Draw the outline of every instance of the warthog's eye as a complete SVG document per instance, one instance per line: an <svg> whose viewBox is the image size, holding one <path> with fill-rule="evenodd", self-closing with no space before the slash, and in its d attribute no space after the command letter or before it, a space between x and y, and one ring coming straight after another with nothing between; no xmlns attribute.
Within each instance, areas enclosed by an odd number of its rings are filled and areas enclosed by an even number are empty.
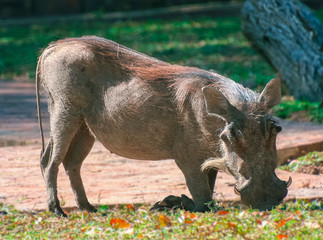
<svg viewBox="0 0 323 240"><path fill-rule="evenodd" d="M240 139L240 141L243 137L243 135L241 131L236 127L234 128L233 128L231 132L232 136L236 139Z"/></svg>
<svg viewBox="0 0 323 240"><path fill-rule="evenodd" d="M243 141L243 135L239 128L238 129L237 125L232 122L232 123L229 124L227 129L229 137L231 141L239 141L241 144Z"/></svg>
<svg viewBox="0 0 323 240"><path fill-rule="evenodd" d="M270 129L270 131L275 131L276 135L277 134L282 131L282 128L279 126L277 126L275 121L271 120L270 121L270 125L269 123Z"/></svg>
<svg viewBox="0 0 323 240"><path fill-rule="evenodd" d="M276 133L278 133L282 131L282 127L278 126L275 126Z"/></svg>

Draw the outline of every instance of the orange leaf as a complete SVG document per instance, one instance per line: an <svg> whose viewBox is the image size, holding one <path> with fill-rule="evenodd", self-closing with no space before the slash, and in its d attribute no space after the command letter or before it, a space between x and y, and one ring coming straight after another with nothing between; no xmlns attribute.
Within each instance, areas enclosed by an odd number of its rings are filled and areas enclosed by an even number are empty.
<svg viewBox="0 0 323 240"><path fill-rule="evenodd" d="M192 224L194 221L187 219L185 219L184 224Z"/></svg>
<svg viewBox="0 0 323 240"><path fill-rule="evenodd" d="M187 211L188 212L184 212L182 215L182 216L184 219L184 224L192 224L194 221L191 219L195 219L197 216L194 214Z"/></svg>
<svg viewBox="0 0 323 240"><path fill-rule="evenodd" d="M229 211L219 211L218 214L220 215L224 215L229 214Z"/></svg>
<svg viewBox="0 0 323 240"><path fill-rule="evenodd" d="M301 212L297 210L296 212L295 210L295 214L300 215L301 213Z"/></svg>
<svg viewBox="0 0 323 240"><path fill-rule="evenodd" d="M167 226L168 227L172 225L171 219L166 216L162 214L159 216L159 223L160 221L159 227L156 228L158 228Z"/></svg>
<svg viewBox="0 0 323 240"><path fill-rule="evenodd" d="M131 204L127 204L126 207L129 211L135 211L134 206Z"/></svg>
<svg viewBox="0 0 323 240"><path fill-rule="evenodd" d="M237 225L235 223L229 222L228 221L228 226L231 228L237 228Z"/></svg>
<svg viewBox="0 0 323 240"><path fill-rule="evenodd" d="M282 219L278 221L277 222L276 224L278 225L275 227L280 228L283 226L287 223L287 220L286 219Z"/></svg>
<svg viewBox="0 0 323 240"><path fill-rule="evenodd" d="M283 234L280 234L276 237L279 239L288 239L288 236Z"/></svg>
<svg viewBox="0 0 323 240"><path fill-rule="evenodd" d="M257 224L261 224L263 222L261 220L257 219L256 222Z"/></svg>
<svg viewBox="0 0 323 240"><path fill-rule="evenodd" d="M130 224L128 224L125 220L121 219L111 219L110 222L111 227L114 228L130 228Z"/></svg>
<svg viewBox="0 0 323 240"><path fill-rule="evenodd" d="M182 215L184 219L191 218L192 219L196 218L196 215L187 211L188 212L183 212Z"/></svg>
<svg viewBox="0 0 323 240"><path fill-rule="evenodd" d="M290 216L286 219L282 219L277 221L277 226L275 227L280 228L283 226L290 220L293 218L293 215Z"/></svg>

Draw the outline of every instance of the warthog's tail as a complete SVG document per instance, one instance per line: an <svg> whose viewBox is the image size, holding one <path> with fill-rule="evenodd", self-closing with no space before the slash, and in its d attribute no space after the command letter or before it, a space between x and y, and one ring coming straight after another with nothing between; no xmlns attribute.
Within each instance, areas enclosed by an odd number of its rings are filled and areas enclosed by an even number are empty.
<svg viewBox="0 0 323 240"><path fill-rule="evenodd" d="M38 120L41 137L42 145L41 157L43 155L45 147L44 144L44 137L42 123L41 109L40 98L40 76L41 78L40 71L40 67L42 59L42 56L40 56L38 62L36 70L36 96L37 108Z"/></svg>

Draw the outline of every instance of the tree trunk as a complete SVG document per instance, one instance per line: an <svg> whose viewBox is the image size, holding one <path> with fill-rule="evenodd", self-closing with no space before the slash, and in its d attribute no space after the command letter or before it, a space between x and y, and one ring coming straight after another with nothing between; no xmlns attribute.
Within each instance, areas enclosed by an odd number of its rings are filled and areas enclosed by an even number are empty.
<svg viewBox="0 0 323 240"><path fill-rule="evenodd" d="M307 7L297 0L247 0L244 5L242 11L242 29L245 35L269 62L280 75L282 79L286 84L291 94L297 99L304 99L312 101L323 101L323 27L319 21Z"/></svg>

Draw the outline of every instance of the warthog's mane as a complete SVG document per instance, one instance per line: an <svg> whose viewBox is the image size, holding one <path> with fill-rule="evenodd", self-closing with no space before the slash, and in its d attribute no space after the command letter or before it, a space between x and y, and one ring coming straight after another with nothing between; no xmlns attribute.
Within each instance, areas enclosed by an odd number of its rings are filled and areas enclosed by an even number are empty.
<svg viewBox="0 0 323 240"><path fill-rule="evenodd" d="M227 78L213 72L208 71L193 67L187 67L174 64L170 64L131 49L109 40L94 36L85 36L81 38L67 38L53 43L49 46L55 46L59 44L64 44L74 42L77 44L83 44L93 52L103 57L108 61L114 64L123 72L138 78L151 84L158 84L162 82L167 84L168 88L172 89L180 110L184 110L186 103L190 102L194 104L196 109L205 109L200 104L204 104L199 100L203 99L201 89L205 86L217 88L227 99L230 103L241 111L248 114L255 115L262 111L262 107L258 101L258 94Z"/></svg>

